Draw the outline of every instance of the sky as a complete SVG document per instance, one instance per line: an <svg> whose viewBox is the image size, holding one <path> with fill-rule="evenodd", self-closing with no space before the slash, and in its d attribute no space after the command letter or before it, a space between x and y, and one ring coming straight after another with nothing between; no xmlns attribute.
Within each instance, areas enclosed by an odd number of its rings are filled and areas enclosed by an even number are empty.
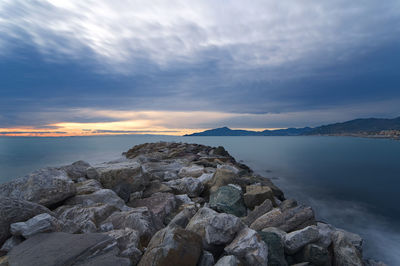
<svg viewBox="0 0 400 266"><path fill-rule="evenodd" d="M122 134L157 134L178 135L222 126L256 130L275 128L314 126L364 117L379 117L392 118L400 116L400 0L319 1L315 0L292 1L258 0L251 1L231 0L220 1L206 0L193 1L173 0L164 1L80 0L0 0L0 136L12 135L51 136Z"/></svg>

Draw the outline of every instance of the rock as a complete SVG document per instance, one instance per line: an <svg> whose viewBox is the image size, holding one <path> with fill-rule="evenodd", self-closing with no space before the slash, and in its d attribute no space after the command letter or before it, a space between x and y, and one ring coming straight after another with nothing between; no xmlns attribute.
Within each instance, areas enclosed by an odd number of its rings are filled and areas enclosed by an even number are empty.
<svg viewBox="0 0 400 266"><path fill-rule="evenodd" d="M298 230L306 227L310 225L315 225L316 223L314 215L314 213L311 207L306 207L301 205L293 208L288 209L283 212L284 220L284 224L279 227L281 229L286 232L289 232L294 230Z"/></svg>
<svg viewBox="0 0 400 266"><path fill-rule="evenodd" d="M245 216L247 211L243 200L241 191L231 186L222 186L215 192L210 195L210 202L209 200L210 207L220 212L224 212L230 214L240 217Z"/></svg>
<svg viewBox="0 0 400 266"><path fill-rule="evenodd" d="M213 255L209 252L204 250L203 251L202 255L197 265L198 266L214 266L214 262L215 263Z"/></svg>
<svg viewBox="0 0 400 266"><path fill-rule="evenodd" d="M185 265L189 266L191 265L196 266L202 252L202 241L200 236L188 230L177 227L174 228L166 227L155 234L151 240L143 256L138 265L141 266L160 265Z"/></svg>
<svg viewBox="0 0 400 266"><path fill-rule="evenodd" d="M158 180L154 180L150 182L150 183L143 192L143 197L145 198L150 197L154 194L160 192L166 192L164 193L172 192L172 189L168 186L162 183Z"/></svg>
<svg viewBox="0 0 400 266"><path fill-rule="evenodd" d="M96 265L101 266L110 265L129 265L129 260L120 258L114 255L112 247L116 247L116 243L114 239L108 236L101 234L70 234L59 232L54 233L43 233L35 235L14 248L8 253L10 265L50 266L57 265Z"/></svg>
<svg viewBox="0 0 400 266"><path fill-rule="evenodd" d="M360 252L351 242L343 231L334 231L332 234L333 249L334 257L334 266L363 266L362 256Z"/></svg>
<svg viewBox="0 0 400 266"><path fill-rule="evenodd" d="M87 169L91 167L90 164L84 161L80 160L80 161L75 162L70 165L63 166L58 169L63 170L67 173L67 174L71 180L76 181L78 181L79 178L86 177L86 175Z"/></svg>
<svg viewBox="0 0 400 266"><path fill-rule="evenodd" d="M103 189L99 181L98 181L94 179L91 179L81 182L75 184L76 188L76 193L77 195L81 195L90 194L98 191L102 189Z"/></svg>
<svg viewBox="0 0 400 266"><path fill-rule="evenodd" d="M201 176L204 172L204 166L196 165L191 165L193 166L183 167L181 168L178 174L179 177L192 177L196 178Z"/></svg>
<svg viewBox="0 0 400 266"><path fill-rule="evenodd" d="M92 177L100 182L104 188L111 189L117 192L121 192L125 195L138 191L143 191L149 183L149 179L142 173L142 168L140 164L134 161L130 160L119 162L112 162L106 163L96 166L95 170L96 170L98 174L94 174ZM126 190L121 190L122 187ZM124 197L123 195L120 196Z"/></svg>
<svg viewBox="0 0 400 266"><path fill-rule="evenodd" d="M227 256L225 256L221 257L215 265L216 266L241 266L242 264L235 256L231 255Z"/></svg>
<svg viewBox="0 0 400 266"><path fill-rule="evenodd" d="M224 248L225 252L230 255L234 255L241 259L250 265L267 265L268 261L268 248L266 244L261 239L259 235L253 230L246 227L240 231L235 238L229 245Z"/></svg>
<svg viewBox="0 0 400 266"><path fill-rule="evenodd" d="M284 240L285 232L273 227L265 229L261 232L258 232L262 240L267 244L268 250L268 266L286 266L288 265L285 259L284 248Z"/></svg>
<svg viewBox="0 0 400 266"><path fill-rule="evenodd" d="M146 207L142 207L138 208L134 208L129 211L115 212L108 217L102 224L112 224L113 229L121 229L130 228L138 231L141 245L146 247L151 238L157 231L164 226L155 218L153 213Z"/></svg>
<svg viewBox="0 0 400 266"><path fill-rule="evenodd" d="M23 236L24 238L28 238L38 233L50 232L54 232L61 231L63 227L63 225L59 220L47 213L43 213L35 216L25 222L20 222L14 223L10 225L10 231L12 235L17 236Z"/></svg>
<svg viewBox="0 0 400 266"><path fill-rule="evenodd" d="M175 195L176 201L177 201L177 205L190 204L194 204L194 200L193 202L192 200L187 194L183 194L181 195Z"/></svg>
<svg viewBox="0 0 400 266"><path fill-rule="evenodd" d="M12 235L9 231L9 226L14 223L18 222L25 221L39 214L44 213L51 213L51 211L45 207L41 205L23 200L14 199L0 196L0 245L3 245L4 241L8 239Z"/></svg>
<svg viewBox="0 0 400 266"><path fill-rule="evenodd" d="M97 232L100 225L103 221L113 213L120 210L114 206L106 204L98 203L91 206L84 206L80 205L70 206L66 205L60 207L55 210L56 216L64 223L64 227L63 231L71 233L90 233Z"/></svg>
<svg viewBox="0 0 400 266"><path fill-rule="evenodd" d="M302 250L296 257L301 261L306 261L316 266L331 266L331 257L327 248L322 247L315 244L307 244Z"/></svg>
<svg viewBox="0 0 400 266"><path fill-rule="evenodd" d="M357 234L346 231L342 229L336 229L341 232L342 232L347 240L355 247L356 247L358 251L359 251L361 255L362 253L363 239Z"/></svg>
<svg viewBox="0 0 400 266"><path fill-rule="evenodd" d="M319 237L319 233L317 227L315 226L308 226L306 228L288 233L285 237L284 243L285 247L285 250L287 254L294 254L306 245L313 242L317 241Z"/></svg>
<svg viewBox="0 0 400 266"><path fill-rule="evenodd" d="M193 216L196 214L197 210L196 206L192 205L188 205L180 212L169 222L168 226L179 226L183 228L185 228Z"/></svg>
<svg viewBox="0 0 400 266"><path fill-rule="evenodd" d="M251 209L254 209L254 207L259 205L263 203L266 199L270 199L272 203L274 200L274 195L270 187L266 186L251 185L246 187L246 192L243 197L244 197L244 201L247 207Z"/></svg>
<svg viewBox="0 0 400 266"><path fill-rule="evenodd" d="M218 169L223 169L228 170L236 174L239 174L240 170L236 167L230 164L220 164L222 165L218 165L217 168Z"/></svg>
<svg viewBox="0 0 400 266"><path fill-rule="evenodd" d="M270 199L266 199L262 204L255 207L254 210L249 212L248 214L243 220L244 223L249 226L258 218L262 216L263 214L267 213L273 209L273 207L272 203Z"/></svg>
<svg viewBox="0 0 400 266"><path fill-rule="evenodd" d="M334 227L328 224L318 222L317 224L317 228L319 231L319 235L320 237L316 244L322 247L327 248L331 245L332 241L332 234L335 229Z"/></svg>
<svg viewBox="0 0 400 266"><path fill-rule="evenodd" d="M12 236L4 242L3 246L1 246L0 251L0 253L7 253L14 247L20 244L24 239L20 236Z"/></svg>
<svg viewBox="0 0 400 266"><path fill-rule="evenodd" d="M0 266L9 266L8 257L9 256L4 256L0 257Z"/></svg>
<svg viewBox="0 0 400 266"><path fill-rule="evenodd" d="M368 259L364 260L364 266L387 266L386 264L380 261L372 260L374 259Z"/></svg>
<svg viewBox="0 0 400 266"><path fill-rule="evenodd" d="M281 210L283 212L287 210L295 207L298 206L297 201L293 199L289 199L282 201L280 205L279 206L279 207Z"/></svg>
<svg viewBox="0 0 400 266"><path fill-rule="evenodd" d="M285 220L283 214L278 207L274 209L257 218L250 226L250 228L258 231L268 227L279 227L284 224Z"/></svg>
<svg viewBox="0 0 400 266"><path fill-rule="evenodd" d="M218 214L211 218L205 228L205 239L208 245L223 245L231 242L235 236L238 231L243 227L243 225L238 217L231 215L223 213Z"/></svg>
<svg viewBox="0 0 400 266"><path fill-rule="evenodd" d="M174 190L175 194L186 194L190 197L198 197L202 192L204 188L204 186L201 182L201 181L196 178L191 177L187 177L183 178L169 181L164 184L166 185Z"/></svg>
<svg viewBox="0 0 400 266"><path fill-rule="evenodd" d="M218 214L217 212L209 208L205 207L199 209L195 215L191 218L187 226L186 225L186 230L189 230L198 234L204 239L205 239L205 229L207 225L212 218Z"/></svg>
<svg viewBox="0 0 400 266"><path fill-rule="evenodd" d="M211 194L217 191L219 187L225 186L229 184L236 184L236 182L235 182L238 177L238 175L234 172L227 169L217 169L213 176L211 180L206 183L206 184L209 189L210 194Z"/></svg>
<svg viewBox="0 0 400 266"><path fill-rule="evenodd" d="M44 168L31 173L24 177L18 178L6 183L0 185L0 196L20 199L40 204L49 207L53 206L76 194L76 189L72 180L70 179L65 171L54 168Z"/></svg>
<svg viewBox="0 0 400 266"><path fill-rule="evenodd" d="M214 173L203 173L202 175L197 178L201 183L205 184L212 180Z"/></svg>
<svg viewBox="0 0 400 266"><path fill-rule="evenodd" d="M140 247L139 235L137 231L129 228L117 230L112 230L105 233L107 235L111 237L117 241L117 244L120 251L120 255L123 257L128 257L135 266L138 263L143 253L140 251L141 245Z"/></svg>
<svg viewBox="0 0 400 266"><path fill-rule="evenodd" d="M75 205L79 204L85 206L92 206L98 204L96 203L101 203L113 206L119 209L120 210L126 210L130 209L126 206L124 201L113 191L109 189L102 189L90 194L80 195L78 195L69 199L64 203L67 205Z"/></svg>
<svg viewBox="0 0 400 266"><path fill-rule="evenodd" d="M150 197L141 199L136 199L128 203L129 206L134 208L137 207L147 207L151 211L152 211L156 218L160 220L163 224L167 215L174 211L177 205L176 200L174 195L170 193L156 193Z"/></svg>

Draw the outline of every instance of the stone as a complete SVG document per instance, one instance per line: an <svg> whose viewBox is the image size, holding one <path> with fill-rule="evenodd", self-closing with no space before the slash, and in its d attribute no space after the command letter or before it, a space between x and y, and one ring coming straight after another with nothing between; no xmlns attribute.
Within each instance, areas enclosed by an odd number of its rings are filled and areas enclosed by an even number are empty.
<svg viewBox="0 0 400 266"><path fill-rule="evenodd" d="M289 209L296 207L298 205L296 200L292 199L288 199L283 201L282 201L279 206L279 207L281 210L283 212Z"/></svg>
<svg viewBox="0 0 400 266"><path fill-rule="evenodd" d="M272 203L274 200L274 195L270 187L266 186L252 185L246 187L246 192L243 197L244 197L244 201L247 207L251 209L254 209L254 207L259 205L263 203L266 199L270 199Z"/></svg>
<svg viewBox="0 0 400 266"><path fill-rule="evenodd" d="M198 197L202 192L204 188L203 182L202 184L201 181L196 178L190 177L186 177L184 178L169 181L164 184L171 188L172 188L176 195L177 194L186 194L190 197Z"/></svg>
<svg viewBox="0 0 400 266"><path fill-rule="evenodd" d="M278 207L274 209L257 218L250 226L250 228L259 231L265 228L270 227L279 227L284 224L285 220L283 214Z"/></svg>
<svg viewBox="0 0 400 266"><path fill-rule="evenodd" d="M249 265L267 265L268 261L268 248L264 241L262 241L259 235L253 230L246 227L240 231L235 238L229 245L224 248L225 252L230 255L234 255L241 259Z"/></svg>
<svg viewBox="0 0 400 266"><path fill-rule="evenodd" d="M100 190L103 189L99 181L98 181L94 179L91 179L81 182L75 184L76 188L76 193L77 195L81 195L90 194Z"/></svg>
<svg viewBox="0 0 400 266"><path fill-rule="evenodd" d="M355 247L356 247L359 252L362 253L363 245L363 239L357 234L350 232L347 231L342 229L338 229L336 230L342 232L347 240Z"/></svg>
<svg viewBox="0 0 400 266"><path fill-rule="evenodd" d="M212 180L214 173L203 173L202 175L197 178L201 183L205 184Z"/></svg>
<svg viewBox="0 0 400 266"><path fill-rule="evenodd" d="M84 161L80 160L75 162L70 165L63 166L58 169L63 170L67 173L67 174L71 180L76 181L78 181L81 177L85 178L86 176L87 169L91 167L90 164Z"/></svg>
<svg viewBox="0 0 400 266"><path fill-rule="evenodd" d="M166 185L162 183L158 180L154 180L150 182L150 183L143 192L142 197L145 198L150 197L154 194L160 192L169 193L167 192L172 192L172 189Z"/></svg>
<svg viewBox="0 0 400 266"><path fill-rule="evenodd" d="M232 255L227 255L229 256L224 256L219 259L215 265L216 266L241 266L242 264L236 257Z"/></svg>
<svg viewBox="0 0 400 266"><path fill-rule="evenodd" d="M98 203L91 206L85 206L79 205L71 206L65 205L60 207L55 210L56 215L60 221L64 223L63 231L71 233L92 233L97 232L99 227L101 223L105 220L113 213L120 210L114 206L106 204Z"/></svg>
<svg viewBox="0 0 400 266"><path fill-rule="evenodd" d="M78 195L69 199L64 203L67 205L77 205L79 204L85 206L92 206L98 204L96 203L101 203L113 206L119 209L120 210L128 210L130 209L126 206L124 201L113 191L109 189L102 189L90 194L80 195Z"/></svg>
<svg viewBox="0 0 400 266"><path fill-rule="evenodd" d="M306 245L313 242L317 241L319 237L319 233L317 227L315 226L308 226L308 227L286 234L284 242L286 254L293 254L297 252Z"/></svg>
<svg viewBox="0 0 400 266"><path fill-rule="evenodd" d="M186 225L186 230L189 230L198 234L204 239L205 239L205 233L206 235L205 229L207 225L212 218L218 214L217 212L207 207L204 207L199 209L195 215L191 218L187 226Z"/></svg>
<svg viewBox="0 0 400 266"><path fill-rule="evenodd" d="M244 223L249 226L258 218L267 213L273 209L273 205L270 199L266 199L262 204L255 207L253 211L250 211L246 217L243 220Z"/></svg>
<svg viewBox="0 0 400 266"><path fill-rule="evenodd" d="M335 266L363 266L362 256L360 252L351 242L346 235L345 231L334 231L332 234L332 240L334 257L333 261Z"/></svg>
<svg viewBox="0 0 400 266"><path fill-rule="evenodd" d="M205 239L208 245L223 245L231 242L235 236L238 231L242 229L243 225L240 219L236 216L223 213L218 214L211 218L205 228Z"/></svg>
<svg viewBox="0 0 400 266"><path fill-rule="evenodd" d="M215 263L213 255L209 252L204 250L203 251L202 255L197 265L198 266L214 266Z"/></svg>
<svg viewBox="0 0 400 266"><path fill-rule="evenodd" d="M184 209L180 212L169 222L168 226L179 226L183 228L185 228L193 216L196 214L197 210L196 206L192 205L187 205L189 206L184 207Z"/></svg>
<svg viewBox="0 0 400 266"><path fill-rule="evenodd" d="M192 177L196 178L200 176L204 173L204 166L196 165L192 165L187 167L182 167L180 170L178 174L179 177Z"/></svg>
<svg viewBox="0 0 400 266"><path fill-rule="evenodd" d="M268 266L286 266L288 265L285 258L284 249L284 237L285 233L277 228L272 227L270 228L265 229L261 232L258 232L262 240L267 244L268 250Z"/></svg>
<svg viewBox="0 0 400 266"><path fill-rule="evenodd" d="M14 223L19 222L25 221L39 214L44 213L52 213L49 209L41 205L23 200L16 199L0 196L0 246L11 236L9 229L10 225Z"/></svg>
<svg viewBox="0 0 400 266"><path fill-rule="evenodd" d="M296 257L301 261L306 261L316 266L330 266L332 265L331 261L332 259L327 248L322 247L315 244L308 244L299 252L301 253L296 255Z"/></svg>
<svg viewBox="0 0 400 266"><path fill-rule="evenodd" d="M28 238L38 233L50 232L54 232L61 231L64 225L59 220L47 213L43 213L35 216L31 218L25 222L14 223L10 225L10 231L12 235L17 236L23 236L24 238Z"/></svg>
<svg viewBox="0 0 400 266"><path fill-rule="evenodd" d="M247 213L246 207L245 207L241 191L231 186L222 186L215 192L210 195L210 202L209 200L210 207L220 212L224 212L230 214L240 217L245 216Z"/></svg>
<svg viewBox="0 0 400 266"><path fill-rule="evenodd" d="M136 230L128 228L124 229L116 230L112 230L105 233L107 235L111 237L117 241L117 245L120 251L119 255L124 257L128 257L135 266L139 261L142 255L139 236L138 232Z"/></svg>
<svg viewBox="0 0 400 266"><path fill-rule="evenodd" d="M9 256L4 256L0 257L0 266L9 266L8 257Z"/></svg>
<svg viewBox="0 0 400 266"><path fill-rule="evenodd" d="M0 249L0 253L7 253L14 247L20 244L24 239L23 237L19 236L12 236L4 242Z"/></svg>
<svg viewBox="0 0 400 266"><path fill-rule="evenodd" d="M328 224L318 222L317 224L317 228L319 231L319 235L320 237L316 244L322 247L327 248L331 245L332 241L332 234L335 230L336 229L332 226Z"/></svg>
<svg viewBox="0 0 400 266"><path fill-rule="evenodd" d="M236 167L231 164L221 164L217 166L217 169L223 169L228 170L236 174L239 174L240 170Z"/></svg>
<svg viewBox="0 0 400 266"><path fill-rule="evenodd" d="M175 195L176 201L177 201L177 205L180 205L178 206L185 204L194 204L194 200L193 202L192 199L186 194L182 194L180 195Z"/></svg>
<svg viewBox="0 0 400 266"><path fill-rule="evenodd" d="M108 217L102 224L112 224L113 229L121 229L130 228L139 232L140 242L143 247L146 247L152 236L159 230L164 226L155 218L153 213L146 207L140 207L138 208L134 208L129 211L115 212Z"/></svg>
<svg viewBox="0 0 400 266"><path fill-rule="evenodd" d="M140 266L161 265L179 265L196 266L202 253L202 240L200 236L188 230L177 227L174 228L166 227L155 234L151 240L143 256L138 265Z"/></svg>
<svg viewBox="0 0 400 266"><path fill-rule="evenodd" d="M116 243L114 239L103 234L70 234L59 232L53 233L43 233L37 234L13 248L8 255L10 265L50 266L57 265L96 265L100 266L117 265L129 265L129 260L117 257L114 252L116 247Z"/></svg>
<svg viewBox="0 0 400 266"><path fill-rule="evenodd" d="M65 171L54 168L43 168L45 169L40 169L29 174L24 177L18 178L6 183L0 185L0 196L15 198L40 204L47 207L51 207L61 202L70 197L74 196L76 192L74 182L70 179Z"/></svg>
<svg viewBox="0 0 400 266"><path fill-rule="evenodd" d="M314 213L311 207L306 207L301 205L293 208L288 209L284 211L283 212L284 220L285 220L284 224L279 228L283 230L283 231L288 232L301 229L311 225L315 225L316 223Z"/></svg>
<svg viewBox="0 0 400 266"><path fill-rule="evenodd" d="M386 264L380 261L372 260L374 259L368 259L364 260L364 266L387 266Z"/></svg>
<svg viewBox="0 0 400 266"><path fill-rule="evenodd" d="M219 187L226 186L229 184L233 184L237 183L235 182L238 177L238 175L234 172L227 169L217 169L213 176L211 180L206 183L206 184L209 189L209 193L211 194L217 191Z"/></svg>
<svg viewBox="0 0 400 266"><path fill-rule="evenodd" d="M175 196L170 193L156 193L150 197L141 199L136 199L128 203L129 206L134 208L139 207L147 207L151 211L152 211L156 218L160 220L164 224L166 216L175 210L177 206Z"/></svg>

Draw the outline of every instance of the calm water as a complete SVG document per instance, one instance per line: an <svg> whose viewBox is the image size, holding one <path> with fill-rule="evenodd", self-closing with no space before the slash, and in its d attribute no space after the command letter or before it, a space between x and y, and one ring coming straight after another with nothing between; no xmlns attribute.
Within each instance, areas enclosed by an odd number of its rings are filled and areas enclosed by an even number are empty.
<svg viewBox="0 0 400 266"><path fill-rule="evenodd" d="M16 138L0 137L0 183L7 181L41 167L67 164L81 159L93 164L119 157L122 152L137 144L158 141L178 141L203 144L215 146L222 145L238 160L242 161L261 174L272 179L285 193L287 197L293 197L306 204L313 206L319 219L362 235L366 241L365 246L365 255L386 261L390 265L400 265L400 141L339 137L179 137L157 136L108 136L102 137L38 138Z"/></svg>

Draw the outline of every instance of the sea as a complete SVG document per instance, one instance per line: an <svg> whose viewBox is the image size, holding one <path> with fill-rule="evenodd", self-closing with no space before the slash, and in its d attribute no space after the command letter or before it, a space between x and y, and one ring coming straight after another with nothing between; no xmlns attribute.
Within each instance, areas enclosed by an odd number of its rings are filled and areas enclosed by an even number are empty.
<svg viewBox="0 0 400 266"><path fill-rule="evenodd" d="M254 171L270 179L283 190L287 198L293 198L304 204L312 206L316 213L317 219L361 235L364 239L364 257L379 259L390 265L400 265L400 141L385 139L376 139L348 137L302 136L262 137L188 137L137 135L125 135L121 136L107 136L40 138L30 137L0 137L0 183L6 182L42 167L66 165L78 160L84 160L92 164L100 163L122 157L121 153L138 144L149 142L166 141L196 143L214 146L223 146L235 158L251 167Z"/></svg>

